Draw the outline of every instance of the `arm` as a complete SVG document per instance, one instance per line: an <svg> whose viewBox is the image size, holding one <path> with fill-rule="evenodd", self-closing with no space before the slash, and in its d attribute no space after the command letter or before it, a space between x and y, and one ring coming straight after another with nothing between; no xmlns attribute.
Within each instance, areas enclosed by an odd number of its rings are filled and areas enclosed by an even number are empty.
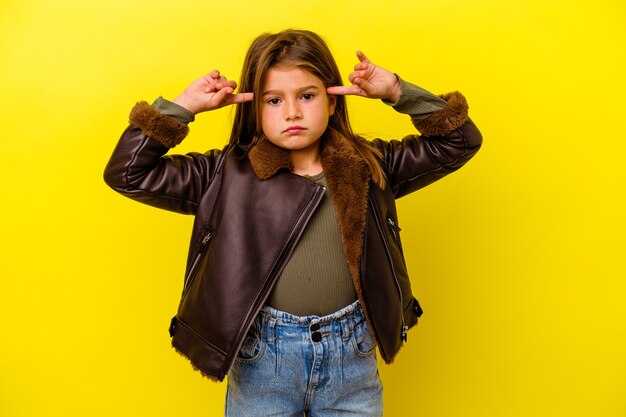
<svg viewBox="0 0 626 417"><path fill-rule="evenodd" d="M419 96L425 96L429 101L437 97L400 79L403 95L393 106L397 111L409 114L414 125L422 134L409 135L400 140L384 141L380 139L373 140L372 145L381 151L383 158L383 165L387 173L389 183L398 198L417 190L438 180L461 167L477 153L482 143L482 135L474 124L468 117L468 106L464 96L458 92L440 95L441 104L439 109L427 113L423 112L415 113L415 108L423 107L425 101Z"/></svg>
<svg viewBox="0 0 626 417"><path fill-rule="evenodd" d="M423 135L408 135L401 141L392 141L388 142L378 139L373 141L372 145L381 152L383 168L387 174L389 184L398 198L425 186L460 168L479 150L483 137L467 115L468 107L464 97L460 93L456 92L438 97L414 85L404 81L389 71L372 63L362 52L357 52L360 63L355 66L355 71L349 75L352 86L329 87L329 94L350 94L379 99L391 105L398 111L410 115L414 125Z"/></svg>
<svg viewBox="0 0 626 417"><path fill-rule="evenodd" d="M165 156L169 149L181 142L188 133L187 123L193 120L195 114L219 108L230 104L252 100L252 93L232 94L237 85L232 81L228 81L216 71L195 81L171 103L159 98L152 107L144 102L138 103L130 113L130 125L123 133L104 171L105 182L113 189L132 199L161 208L186 214L194 214L204 191L212 179L221 152L216 150L210 151L204 154L195 153Z"/></svg>

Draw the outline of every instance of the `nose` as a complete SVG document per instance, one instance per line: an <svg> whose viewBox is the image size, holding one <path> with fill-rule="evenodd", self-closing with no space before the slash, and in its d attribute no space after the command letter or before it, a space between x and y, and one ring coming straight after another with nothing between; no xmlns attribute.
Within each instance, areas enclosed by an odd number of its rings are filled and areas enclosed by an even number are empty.
<svg viewBox="0 0 626 417"><path fill-rule="evenodd" d="M302 118L301 106L298 100L289 100L285 109L285 116L286 120L296 120Z"/></svg>

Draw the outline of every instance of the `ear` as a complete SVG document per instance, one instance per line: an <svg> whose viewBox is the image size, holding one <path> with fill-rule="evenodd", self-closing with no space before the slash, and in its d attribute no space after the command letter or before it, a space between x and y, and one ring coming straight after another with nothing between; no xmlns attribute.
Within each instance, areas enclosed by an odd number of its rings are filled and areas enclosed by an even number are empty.
<svg viewBox="0 0 626 417"><path fill-rule="evenodd" d="M327 95L329 104L329 116L332 116L334 113L336 105L336 96L334 95Z"/></svg>

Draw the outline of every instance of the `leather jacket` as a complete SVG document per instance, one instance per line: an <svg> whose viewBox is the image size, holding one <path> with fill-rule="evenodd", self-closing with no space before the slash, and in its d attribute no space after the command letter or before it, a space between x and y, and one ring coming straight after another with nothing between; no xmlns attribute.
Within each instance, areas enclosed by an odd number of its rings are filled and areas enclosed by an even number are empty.
<svg viewBox="0 0 626 417"><path fill-rule="evenodd" d="M195 215L182 294L178 310L170 325L173 346L207 377L222 381L227 374L254 319L266 301L324 193L324 186L292 173L288 152L263 139L250 150L247 145L228 145L224 149L184 155L165 155L173 144L182 140L187 131L185 126L141 102L131 112L131 123L123 133L103 174L107 184L120 193L141 202L176 212ZM371 144L383 154L380 162L386 177L386 186L382 189L371 181L367 165L345 138L329 129L322 139L322 164L337 213L344 253L361 304L382 358L389 364L407 338L407 330L416 324L422 310L412 293L400 240L395 200L437 180L465 164L478 150L482 141L481 134L467 115L467 105L463 96L456 92L441 97L447 101L444 109L414 123L423 135L409 135L401 141L373 140Z"/></svg>

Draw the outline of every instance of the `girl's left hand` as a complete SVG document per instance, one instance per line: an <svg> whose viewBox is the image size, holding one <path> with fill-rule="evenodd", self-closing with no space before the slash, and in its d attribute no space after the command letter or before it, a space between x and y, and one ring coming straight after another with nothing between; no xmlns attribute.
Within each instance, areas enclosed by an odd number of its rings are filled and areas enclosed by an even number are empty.
<svg viewBox="0 0 626 417"><path fill-rule="evenodd" d="M387 100L395 104L399 99L401 92L400 84L395 74L373 63L367 58L363 52L357 50L356 54L360 62L354 68L355 71L350 74L348 78L352 84L351 86L333 86L327 88L327 93L337 95L357 95L369 98Z"/></svg>

